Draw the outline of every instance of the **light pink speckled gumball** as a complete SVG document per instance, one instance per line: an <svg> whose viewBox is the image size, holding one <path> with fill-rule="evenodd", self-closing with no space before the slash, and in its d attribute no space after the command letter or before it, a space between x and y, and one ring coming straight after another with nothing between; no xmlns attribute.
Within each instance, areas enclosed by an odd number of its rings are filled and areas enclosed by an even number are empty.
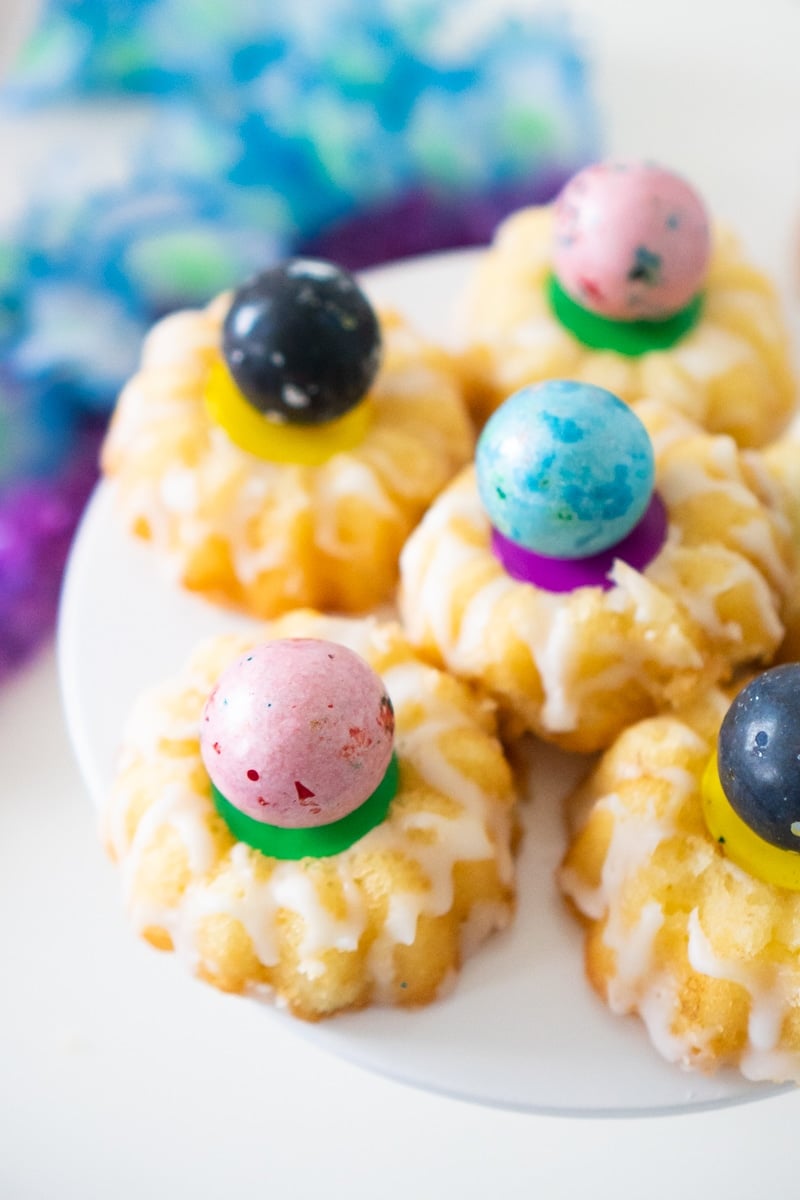
<svg viewBox="0 0 800 1200"><path fill-rule="evenodd" d="M620 321L665 319L686 306L702 287L710 253L709 225L704 205L692 188L678 176L651 163L598 163L577 173L566 185L555 202L553 264L554 272L563 289L583 306L600 315Z"/></svg>
<svg viewBox="0 0 800 1200"><path fill-rule="evenodd" d="M323 640L297 638L262 643L231 665L222 675L207 701L202 722L200 745L203 761L215 786L231 804L254 819L288 829L321 826L344 817L365 802L382 781L392 757L394 714L382 680L361 657L341 645Z"/></svg>

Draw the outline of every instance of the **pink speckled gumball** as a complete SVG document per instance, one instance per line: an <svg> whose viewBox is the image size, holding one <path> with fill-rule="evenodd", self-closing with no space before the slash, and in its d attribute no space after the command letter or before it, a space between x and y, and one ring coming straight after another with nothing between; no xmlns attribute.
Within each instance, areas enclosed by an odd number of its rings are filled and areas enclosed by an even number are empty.
<svg viewBox="0 0 800 1200"><path fill-rule="evenodd" d="M287 828L322 826L346 816L369 798L384 777L392 755L394 720L392 706L381 679L361 657L341 645L322 640L298 638L272 641L255 647L228 668L219 679L206 704L202 724L200 745L203 761L215 786L232 805L256 820Z"/></svg>
<svg viewBox="0 0 800 1200"><path fill-rule="evenodd" d="M677 175L651 163L598 163L576 174L566 185L555 202L553 268L561 287L575 300L597 314L620 321L666 319L687 305L703 285L710 252L710 231L704 205L693 189Z"/></svg>

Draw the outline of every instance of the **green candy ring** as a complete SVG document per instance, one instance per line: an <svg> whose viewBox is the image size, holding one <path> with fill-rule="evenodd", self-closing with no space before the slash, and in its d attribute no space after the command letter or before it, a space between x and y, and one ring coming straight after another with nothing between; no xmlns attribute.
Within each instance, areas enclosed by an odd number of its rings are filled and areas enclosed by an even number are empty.
<svg viewBox="0 0 800 1200"><path fill-rule="evenodd" d="M325 825L300 828L279 827L256 820L232 805L211 782L211 790L216 809L238 841L244 842L267 856L282 860L298 860L308 857L319 858L332 856L350 847L386 818L390 805L398 790L399 770L396 756L394 752L382 781L364 803L344 817Z"/></svg>
<svg viewBox="0 0 800 1200"><path fill-rule="evenodd" d="M592 349L612 351L630 357L637 357L649 352L666 350L682 339L697 323L702 313L703 297L700 292L684 307L667 319L660 321L617 321L594 313L577 303L562 287L552 272L545 285L547 299L556 318L576 339Z"/></svg>

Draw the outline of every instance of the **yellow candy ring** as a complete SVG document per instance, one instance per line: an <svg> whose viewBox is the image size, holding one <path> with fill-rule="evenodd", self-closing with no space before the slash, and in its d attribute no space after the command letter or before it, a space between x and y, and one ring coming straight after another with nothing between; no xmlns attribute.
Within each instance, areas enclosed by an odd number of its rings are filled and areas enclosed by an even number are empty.
<svg viewBox="0 0 800 1200"><path fill-rule="evenodd" d="M702 810L709 831L722 848L725 855L744 870L762 881L795 891L800 891L800 853L776 846L761 838L733 809L724 791L720 780L716 752L711 758L704 773L702 784Z"/></svg>
<svg viewBox="0 0 800 1200"><path fill-rule="evenodd" d="M364 439L372 413L367 399L380 364L382 333L374 310L351 273L325 260L294 258L261 272L235 291L222 328L220 355L210 366L204 399L210 416L238 447L270 462L318 466L335 455L352 449Z"/></svg>
<svg viewBox="0 0 800 1200"><path fill-rule="evenodd" d="M292 425L260 412L245 399L220 356L213 362L209 371L204 399L209 416L229 437L240 448L270 462L319 466L335 455L352 449L362 442L372 420L373 406L368 398L342 417L318 426Z"/></svg>
<svg viewBox="0 0 800 1200"><path fill-rule="evenodd" d="M703 812L709 830L731 860L764 882L793 890L800 890L800 663L790 663L771 668L754 677L734 699L720 726L716 751L704 775L702 793Z"/></svg>

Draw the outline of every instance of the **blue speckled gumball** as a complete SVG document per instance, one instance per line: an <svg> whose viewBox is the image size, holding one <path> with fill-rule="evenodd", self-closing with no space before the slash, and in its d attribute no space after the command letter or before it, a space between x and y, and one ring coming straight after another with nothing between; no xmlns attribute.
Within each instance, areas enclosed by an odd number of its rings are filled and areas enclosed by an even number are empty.
<svg viewBox="0 0 800 1200"><path fill-rule="evenodd" d="M571 559L588 557L618 543L635 527L649 505L654 485L654 457L649 437L639 418L613 394L593 385L567 381L550 381L517 391L492 415L479 440L476 458L479 496L494 527L505 537L541 555Z"/></svg>

